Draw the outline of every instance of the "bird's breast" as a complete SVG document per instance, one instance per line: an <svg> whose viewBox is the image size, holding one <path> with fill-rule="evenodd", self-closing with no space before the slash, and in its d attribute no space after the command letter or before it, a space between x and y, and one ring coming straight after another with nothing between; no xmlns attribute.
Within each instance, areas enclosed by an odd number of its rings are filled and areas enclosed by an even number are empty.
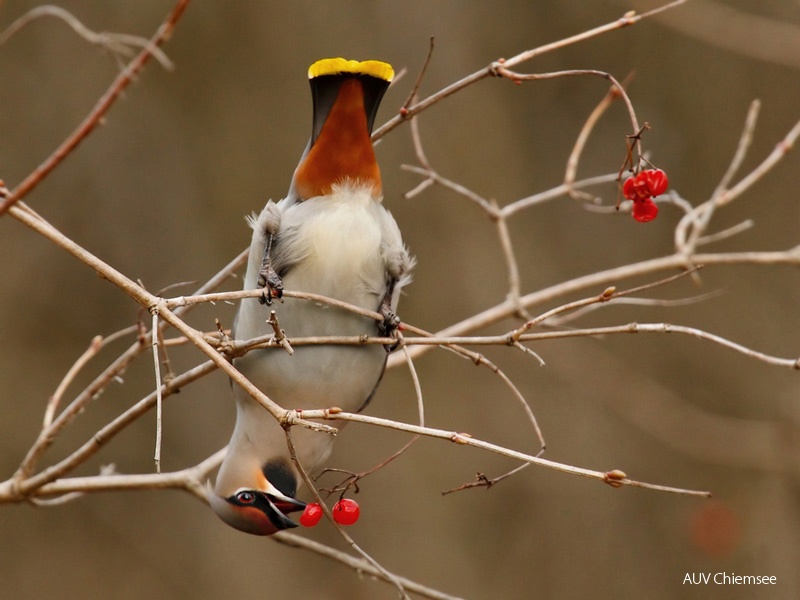
<svg viewBox="0 0 800 600"><path fill-rule="evenodd" d="M301 257L286 273L283 284L286 289L310 292L327 296L375 311L386 285L385 265L381 253L382 234L378 213L384 208L373 200L369 191L361 187L338 186L330 196L316 197L295 205L284 216L284 226L295 230L287 242L295 247L283 250L289 254Z"/></svg>
<svg viewBox="0 0 800 600"><path fill-rule="evenodd" d="M386 289L386 267L381 253L382 235L380 211L386 210L372 198L369 188L336 186L332 195L313 198L284 208L277 247L288 266L283 276L284 289L322 295L375 311ZM283 406L296 407L339 406L346 410L357 410L367 399L380 378L386 359L386 351L379 345L314 345L296 347L292 356L279 348L253 351L235 361L235 365L262 390ZM242 302L236 331L237 338L245 339L272 333L266 322L270 310L275 310L280 326L290 341L304 337L377 335L377 325L373 319L315 301L295 298L287 298L268 307L251 298Z"/></svg>

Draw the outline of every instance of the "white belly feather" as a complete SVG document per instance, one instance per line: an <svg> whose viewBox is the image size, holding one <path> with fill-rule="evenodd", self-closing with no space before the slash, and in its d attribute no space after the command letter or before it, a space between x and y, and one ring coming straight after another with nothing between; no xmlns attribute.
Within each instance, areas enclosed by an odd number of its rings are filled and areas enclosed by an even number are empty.
<svg viewBox="0 0 800 600"><path fill-rule="evenodd" d="M387 287L386 246L402 245L394 219L366 190L338 189L331 196L314 198L281 208L281 223L278 244L281 254L291 265L283 277L284 290L311 292L331 297L376 311ZM336 406L348 411L357 411L366 402L380 379L386 360L386 351L379 345L351 346L297 346L292 356L282 349L255 350L234 361L235 366L276 403L286 408L322 408ZM266 323L271 310L275 310L280 324L290 341L298 337L339 335L356 336L377 334L376 321L337 308L306 300L287 298L282 302L276 301L270 306L260 304L257 299L243 300L237 319L235 335L238 340L269 334L272 330ZM277 435L274 420L243 391L234 385L239 412L248 414L249 436ZM255 231L244 288L255 289L264 245L260 232ZM326 459L323 455L303 457L310 466ZM303 439L308 433L297 430Z"/></svg>

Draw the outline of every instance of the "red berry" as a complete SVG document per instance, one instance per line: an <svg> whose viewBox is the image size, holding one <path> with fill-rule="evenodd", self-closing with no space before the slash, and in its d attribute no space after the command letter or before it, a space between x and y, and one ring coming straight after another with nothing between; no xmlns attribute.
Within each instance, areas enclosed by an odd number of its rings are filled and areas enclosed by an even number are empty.
<svg viewBox="0 0 800 600"><path fill-rule="evenodd" d="M667 190L668 184L668 178L665 172L660 169L649 169L641 172L636 178L643 178L649 191L649 195L655 197L661 195Z"/></svg>
<svg viewBox="0 0 800 600"><path fill-rule="evenodd" d="M644 200L635 200L633 203L632 215L635 220L643 223L651 221L656 218L659 209L652 199L648 198Z"/></svg>
<svg viewBox="0 0 800 600"><path fill-rule="evenodd" d="M338 501L334 506L332 512L334 520L341 525L345 526L354 524L359 519L360 513L360 507L356 501L348 498L345 498Z"/></svg>
<svg viewBox="0 0 800 600"><path fill-rule="evenodd" d="M306 527L312 527L318 524L322 517L323 511L320 505L316 503L308 503L306 506L299 520L300 524Z"/></svg>
<svg viewBox="0 0 800 600"><path fill-rule="evenodd" d="M623 185L623 194L627 199L634 200L643 200L649 198L651 195L646 179L640 174L628 178Z"/></svg>
<svg viewBox="0 0 800 600"><path fill-rule="evenodd" d="M622 189L624 197L631 200L646 200L651 197L655 197L664 193L668 186L668 178L665 172L660 169L646 169L639 172L637 175L629 177L624 183Z"/></svg>
<svg viewBox="0 0 800 600"><path fill-rule="evenodd" d="M636 191L634 187L635 179L634 177L630 177L624 182L622 190L623 195L626 199L633 200L636 196Z"/></svg>

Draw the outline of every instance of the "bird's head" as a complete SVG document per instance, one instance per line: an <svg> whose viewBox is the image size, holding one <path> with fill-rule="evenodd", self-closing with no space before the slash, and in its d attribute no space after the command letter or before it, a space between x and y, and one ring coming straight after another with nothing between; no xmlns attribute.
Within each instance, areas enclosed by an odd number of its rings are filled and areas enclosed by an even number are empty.
<svg viewBox="0 0 800 600"><path fill-rule="evenodd" d="M388 63L372 60L362 62L340 58L318 60L311 65L308 72L313 100L313 124L310 142L293 178L293 193L301 200L330 194L333 185L347 181L372 188L375 197L381 194L381 179L370 137L380 101L394 76L394 71Z"/></svg>
<svg viewBox="0 0 800 600"><path fill-rule="evenodd" d="M286 514L303 510L307 504L294 498L297 488L297 477L293 468L283 459L268 462L262 468L240 469L223 468L218 476L215 487L209 494L210 504L215 513L227 524L242 531L256 535L270 535L276 532L298 526Z"/></svg>

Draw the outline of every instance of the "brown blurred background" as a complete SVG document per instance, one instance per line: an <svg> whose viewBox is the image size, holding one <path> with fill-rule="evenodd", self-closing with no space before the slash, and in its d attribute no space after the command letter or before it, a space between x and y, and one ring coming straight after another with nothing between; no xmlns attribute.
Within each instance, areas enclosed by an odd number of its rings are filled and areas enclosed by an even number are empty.
<svg viewBox="0 0 800 600"><path fill-rule="evenodd" d="M472 598L800 598L800 444L800 376L701 341L679 336L643 335L536 344L547 367L505 347L487 350L531 400L548 442L547 458L602 470L618 468L641 480L714 491L711 501L606 485L533 467L491 489L439 495L482 472L496 476L515 463L461 446L423 440L395 463L364 481L357 497L364 512L351 534L386 568L452 594ZM165 50L177 67L171 73L151 63L97 131L25 200L78 242L153 291L177 282L207 279L244 247L250 238L243 216L284 193L310 129L310 101L304 70L319 57L380 58L411 71L385 97L379 124L403 103L434 35L437 49L421 89L425 95L499 58L588 29L649 4L614 0L515 2L241 2L193 2ZM397 592L327 560L225 527L207 508L184 492L99 493L55 508L0 505L0 598L395 598ZM654 126L645 139L654 161L669 172L672 187L696 204L709 197L731 159L750 100L762 99L762 114L744 172L755 167L800 117L800 2L715 2L697 0L667 15L558 51L519 68L527 73L580 67L607 70L621 79L636 71L629 89L640 119ZM75 260L7 216L0 220L0 329L4 337L0 361L0 478L10 477L37 434L46 400L95 334L109 334L136 321L137 305ZM503 204L558 184L577 131L607 88L600 79L574 78L517 85L488 79L425 112L419 119L428 156L439 172ZM507 289L493 224L465 200L435 188L410 201L400 196L420 180L399 167L414 160L407 126L384 138L378 149L389 206L419 264L399 312L405 320L433 331L502 301ZM49 18L32 24L0 48L0 175L11 188L40 163L84 117L118 71L114 57L80 39L62 23ZM800 277L795 267L706 268L699 288L686 279L649 295L676 298L722 289L723 296L682 308L608 306L583 321L584 325L663 321L700 327L783 358L800 355ZM678 210L664 205L657 221L643 227L624 215L597 215L563 198L521 214L511 228L526 293L601 269L670 253ZM418 362L429 423L532 452L536 446L518 407L497 378L448 353L435 351ZM757 227L710 250L785 250L800 243L800 162L794 153L752 191L715 217L713 231L753 218ZM171 471L194 464L226 444L235 417L228 382L218 372L165 403L164 468ZM56 461L153 387L151 362L146 358L92 404L46 458ZM92 29L150 36L171 7L170 0L98 1L59 2ZM120 472L151 472L155 416L149 415L121 435L79 472L87 475L112 462ZM331 465L354 470L368 468L406 441L400 434L352 425L340 437ZM582 176L612 172L621 162L628 122L619 104L600 123L582 161ZM390 371L368 413L413 421L416 401L407 371ZM683 586L686 572L777 576L776 586ZM193 311L189 322L210 331L216 317L229 327L235 307L220 305ZM0 28L39 3L0 2ZM331 526L299 533L342 548ZM109 347L78 382L84 382L129 341ZM173 352L178 369L200 361L198 351ZM613 203L616 191L611 184L597 191Z"/></svg>

